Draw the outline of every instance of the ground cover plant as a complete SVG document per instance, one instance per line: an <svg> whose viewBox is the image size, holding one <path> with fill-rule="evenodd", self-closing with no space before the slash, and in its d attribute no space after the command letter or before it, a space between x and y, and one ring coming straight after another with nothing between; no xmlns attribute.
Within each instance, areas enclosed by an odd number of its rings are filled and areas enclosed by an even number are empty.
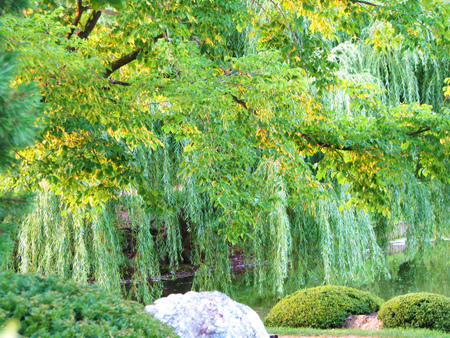
<svg viewBox="0 0 450 338"><path fill-rule="evenodd" d="M367 314L378 311L384 301L375 295L352 288L341 286L328 285L300 290L284 298L275 305L264 320L265 325L269 326L292 327L333 328L337 328L341 327L346 317L350 315Z"/></svg>
<svg viewBox="0 0 450 338"><path fill-rule="evenodd" d="M383 304L378 314L378 318L384 322L384 326L388 328L404 327L421 328L427 328L446 332L450 332L450 298L442 295L429 293L412 293L395 297Z"/></svg>
<svg viewBox="0 0 450 338"><path fill-rule="evenodd" d="M3 271L0 275L0 329L9 319L14 318L20 320L20 327L19 334L24 337L121 337L176 337L173 330L146 313L142 305L135 302L125 301L96 286L90 285L81 286L74 282L54 276L48 277L30 274L21 275Z"/></svg>

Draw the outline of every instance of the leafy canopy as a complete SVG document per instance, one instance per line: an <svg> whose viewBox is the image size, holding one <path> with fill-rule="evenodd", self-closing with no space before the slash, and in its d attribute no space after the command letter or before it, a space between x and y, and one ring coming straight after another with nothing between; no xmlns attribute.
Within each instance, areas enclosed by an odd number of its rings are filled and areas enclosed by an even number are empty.
<svg viewBox="0 0 450 338"><path fill-rule="evenodd" d="M252 186L249 167L267 158L276 158L291 188L318 191L319 181L304 169L304 156L318 152L327 153L326 160L320 163L319 180L328 169L334 170L341 181L352 183L352 191L364 194L364 199L378 206L385 198L382 181L415 166L418 158L423 174L446 180L445 159L448 149L448 116L437 107L415 104L387 107L382 105L366 86L349 83L335 75L340 62L330 60L331 47L342 39L359 33L362 26L369 22L385 22L383 28L373 27L371 42L375 48L395 49L400 38L402 50L417 48L438 57L445 55L447 46L447 2L407 1L392 5L338 0L332 1L269 1L265 2L219 1L178 1L174 2L116 1L73 2L68 4L52 1L38 5L28 13L26 20L13 17L2 18L7 49L20 50L25 71L21 75L22 81L35 79L40 82L50 120L44 138L27 157L30 170L38 180L45 178L56 185L78 192L77 203L89 196L93 203L113 189L132 183L139 187L142 181L132 162L132 149L143 143L156 147L162 144L151 128L155 120L163 121L163 131L189 141L185 152L196 159L193 163L183 162L181 175L189 175L193 169L203 174L197 180L208 182L205 188L216 198L242 190L244 201L250 198L239 185ZM353 98L347 117L327 108L321 98L323 93L341 87ZM225 212L228 203L218 202ZM139 192L152 195L158 192Z"/></svg>
<svg viewBox="0 0 450 338"><path fill-rule="evenodd" d="M270 249L277 261L287 265L291 238L287 210L308 210L318 220L328 211L345 213L344 208L355 205L382 218L392 215L392 201L401 200L396 193L412 182L441 187L449 184L449 114L441 87L430 94L422 82L416 95L406 95L408 89L389 65L406 55L415 61L417 76L428 71L428 64L448 66L450 6L447 1L433 0L392 2L352 0L268 0L84 1L64 1L39 2L21 18L6 15L0 18L5 49L19 52L22 70L17 82L38 81L45 102L48 122L39 142L21 153L23 182L33 189L44 180L72 206L90 205L98 209L123 189L139 194L151 214L174 218L189 208L191 223L199 226L198 237L217 234L233 244L264 235L262 224L279 224L269 234L282 244ZM381 56L375 70L378 77L374 80L364 70L353 72L346 54L337 52L344 42ZM174 197L177 192L191 204L181 206ZM338 211L334 203L322 203L324 199L345 201ZM274 265L275 274L284 276L285 269ZM332 231L324 220L319 233ZM332 98L343 98L335 105ZM384 94L384 89L398 92Z"/></svg>

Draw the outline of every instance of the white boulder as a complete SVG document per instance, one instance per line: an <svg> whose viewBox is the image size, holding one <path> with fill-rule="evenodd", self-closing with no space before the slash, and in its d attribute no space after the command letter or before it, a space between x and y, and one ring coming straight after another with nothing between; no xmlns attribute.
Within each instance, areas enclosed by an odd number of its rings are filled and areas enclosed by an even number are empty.
<svg viewBox="0 0 450 338"><path fill-rule="evenodd" d="M268 338L269 336L258 314L248 306L239 303L233 300L226 295L217 291L209 292L197 292L191 291L184 294L173 294L157 300L152 304L145 307L145 310L159 320L174 328L176 334L183 338L215 337L216 338Z"/></svg>

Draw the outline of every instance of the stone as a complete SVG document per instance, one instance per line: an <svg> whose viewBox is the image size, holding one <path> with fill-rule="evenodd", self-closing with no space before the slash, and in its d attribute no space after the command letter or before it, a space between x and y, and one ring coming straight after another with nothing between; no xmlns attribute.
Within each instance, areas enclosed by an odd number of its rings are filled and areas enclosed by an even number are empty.
<svg viewBox="0 0 450 338"><path fill-rule="evenodd" d="M145 310L159 320L174 328L176 334L183 338L196 338L203 337L226 338L268 338L269 336L260 317L254 310L247 306L239 303L233 300L226 295L217 291L209 292L197 292L191 291L184 294L173 294L157 300L152 304L145 307Z"/></svg>
<svg viewBox="0 0 450 338"><path fill-rule="evenodd" d="M377 330L382 328L383 324L384 323L377 318L377 314L376 312L368 315L360 315L348 316L345 321L343 327L346 328L352 328L364 330Z"/></svg>

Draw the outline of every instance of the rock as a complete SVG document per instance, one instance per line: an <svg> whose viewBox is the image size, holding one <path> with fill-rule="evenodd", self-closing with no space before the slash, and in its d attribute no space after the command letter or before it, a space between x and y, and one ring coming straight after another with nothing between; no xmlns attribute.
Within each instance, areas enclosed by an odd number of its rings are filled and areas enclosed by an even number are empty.
<svg viewBox="0 0 450 338"><path fill-rule="evenodd" d="M383 322L378 319L377 317L377 313L376 312L368 315L360 315L348 316L345 321L343 327L346 328L353 328L365 330L375 330L379 329L383 326Z"/></svg>
<svg viewBox="0 0 450 338"><path fill-rule="evenodd" d="M233 338L237 337L244 338L248 337L257 338L261 337L268 338L269 336L258 314L249 307L234 301L224 294L217 291L209 292L197 292L191 291L184 294L173 294L157 300L152 304L145 307L145 310L159 320L174 328L176 334L183 338L213 337L218 338Z"/></svg>

